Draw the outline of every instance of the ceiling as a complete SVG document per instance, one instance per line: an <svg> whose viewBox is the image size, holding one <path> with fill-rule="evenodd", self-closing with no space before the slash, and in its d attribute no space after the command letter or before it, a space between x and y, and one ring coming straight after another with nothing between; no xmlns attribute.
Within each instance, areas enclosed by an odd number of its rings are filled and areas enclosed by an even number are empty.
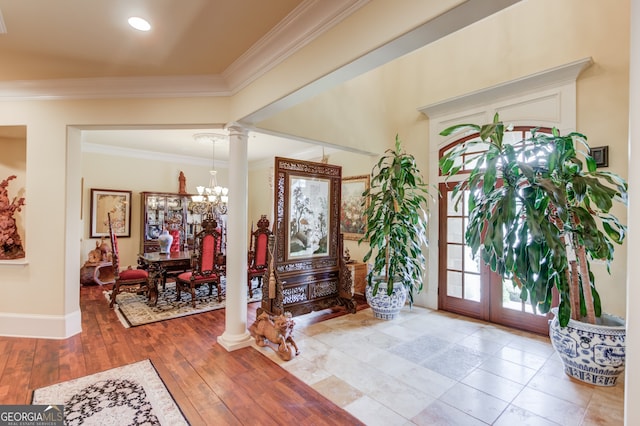
<svg viewBox="0 0 640 426"><path fill-rule="evenodd" d="M367 0L231 0L59 0L53 1L31 0L0 0L0 93L10 97L18 93L36 93L74 88L79 93L88 88L95 91L106 82L121 81L155 81L159 83L184 79L203 81L210 85L212 93L227 95L232 94L275 65L353 11ZM163 155L211 159L212 147L196 143L193 138L194 133L221 131L217 129L97 129L83 129L83 150L94 151L109 149L124 152L159 152ZM302 156L317 152L316 158L322 156L322 148L309 141L295 140L251 132L249 139L249 161L254 162L275 156ZM126 20L131 16L139 16L148 20L153 28L148 33L129 28ZM227 143L217 143L216 158L225 161L228 150Z"/></svg>

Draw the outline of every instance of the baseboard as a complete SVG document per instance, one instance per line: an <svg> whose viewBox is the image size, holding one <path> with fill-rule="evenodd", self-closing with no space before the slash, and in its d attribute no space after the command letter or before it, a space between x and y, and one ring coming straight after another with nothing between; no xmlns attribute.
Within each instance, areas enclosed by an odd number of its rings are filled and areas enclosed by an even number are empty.
<svg viewBox="0 0 640 426"><path fill-rule="evenodd" d="M78 310L63 316L52 315L16 314L18 313L0 313L0 335L10 337L35 338L58 339L65 339L81 332L81 312Z"/></svg>

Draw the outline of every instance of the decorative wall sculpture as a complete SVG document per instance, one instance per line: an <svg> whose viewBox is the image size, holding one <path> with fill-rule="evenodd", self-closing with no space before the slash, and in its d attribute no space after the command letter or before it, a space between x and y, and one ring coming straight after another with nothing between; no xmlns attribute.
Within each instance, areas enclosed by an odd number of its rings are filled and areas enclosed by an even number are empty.
<svg viewBox="0 0 640 426"><path fill-rule="evenodd" d="M8 194L8 188L9 182L18 176L12 175L0 183L0 260L6 260L24 258L25 254L14 216L16 212L20 212L22 207L25 203L25 197L15 197L10 202Z"/></svg>

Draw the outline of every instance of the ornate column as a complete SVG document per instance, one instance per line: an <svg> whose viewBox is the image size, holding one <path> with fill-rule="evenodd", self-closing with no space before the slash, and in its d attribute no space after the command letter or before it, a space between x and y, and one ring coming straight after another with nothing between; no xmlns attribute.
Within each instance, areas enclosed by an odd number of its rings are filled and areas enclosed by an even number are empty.
<svg viewBox="0 0 640 426"><path fill-rule="evenodd" d="M227 241L227 259L225 331L217 340L219 344L229 351L251 346L253 340L247 329L247 294L248 290L247 277L247 245L248 233L247 229L248 217L248 159L247 155L248 145L248 135L247 130L237 123L232 123L226 126L229 132L229 191L227 233L230 236Z"/></svg>

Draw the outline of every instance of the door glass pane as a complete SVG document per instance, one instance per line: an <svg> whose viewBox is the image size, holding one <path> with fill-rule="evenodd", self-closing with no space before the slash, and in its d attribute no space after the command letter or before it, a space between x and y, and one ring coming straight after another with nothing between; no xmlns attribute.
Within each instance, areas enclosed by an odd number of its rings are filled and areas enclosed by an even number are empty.
<svg viewBox="0 0 640 426"><path fill-rule="evenodd" d="M447 271L447 296L452 297L462 298L462 273L453 271Z"/></svg>
<svg viewBox="0 0 640 426"><path fill-rule="evenodd" d="M447 246L447 268L461 271L463 268L463 246L459 245L449 244Z"/></svg>
<svg viewBox="0 0 640 426"><path fill-rule="evenodd" d="M463 243L463 218L456 218L448 217L447 220L447 242L452 243L459 243L459 244Z"/></svg>
<svg viewBox="0 0 640 426"><path fill-rule="evenodd" d="M453 195L453 191L449 191L447 194L447 216L463 216L463 207L464 201L462 198L458 202L459 197L459 193L454 199ZM458 203L456 206L456 201ZM457 206L457 211L456 209Z"/></svg>
<svg viewBox="0 0 640 426"><path fill-rule="evenodd" d="M530 303L529 297L526 302L521 301L520 296L520 290L518 287L514 287L511 280L503 280L502 287L503 295L502 299L503 301L503 308L534 314L533 308ZM538 311L536 311L535 314L543 316L546 314L542 314Z"/></svg>
<svg viewBox="0 0 640 426"><path fill-rule="evenodd" d="M464 273L464 300L470 300L480 302L481 298L481 286L480 275L476 274Z"/></svg>
<svg viewBox="0 0 640 426"><path fill-rule="evenodd" d="M473 259L472 254L471 248L465 245L464 248L465 257L464 258L464 268L465 272L469 272L480 273L480 260L479 256L475 259Z"/></svg>

